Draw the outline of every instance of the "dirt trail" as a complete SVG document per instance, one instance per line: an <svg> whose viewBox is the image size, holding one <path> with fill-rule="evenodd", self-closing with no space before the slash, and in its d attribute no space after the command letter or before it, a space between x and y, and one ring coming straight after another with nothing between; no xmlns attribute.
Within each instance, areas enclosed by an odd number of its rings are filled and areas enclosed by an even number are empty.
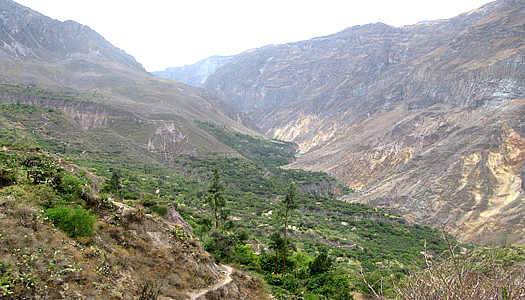
<svg viewBox="0 0 525 300"><path fill-rule="evenodd" d="M193 292L188 293L188 296L190 296L190 300L195 300L201 296L205 295L207 293L218 289L226 285L232 281L231 274L233 270L231 267L224 265L219 265L220 269L222 269L222 273L224 274L224 278L222 280L215 284L207 288L203 289Z"/></svg>

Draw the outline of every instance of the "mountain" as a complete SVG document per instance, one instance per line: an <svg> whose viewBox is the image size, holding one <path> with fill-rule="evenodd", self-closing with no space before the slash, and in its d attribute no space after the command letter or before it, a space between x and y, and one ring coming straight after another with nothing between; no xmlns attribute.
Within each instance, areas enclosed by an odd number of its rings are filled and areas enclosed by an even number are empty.
<svg viewBox="0 0 525 300"><path fill-rule="evenodd" d="M411 269L421 266L418 254L424 249L436 253L443 253L454 239L438 230L408 222L400 216L367 205L339 201L335 197L352 192L324 173L281 168L295 159L297 144L265 138L246 114L239 112L207 90L155 77L148 73L131 57L113 46L88 28L72 22L57 22L10 1L0 0L2 43L0 98L0 265L3 279L1 297L8 299L48 299L63 298L94 299L263 299L270 298L350 299L353 292L369 290L362 280L363 270L389 278L385 290ZM218 263L234 264L251 275ZM289 225L283 233L282 212ZM284 213L283 202L291 203Z"/></svg>
<svg viewBox="0 0 525 300"><path fill-rule="evenodd" d="M208 155L213 151L235 155L235 151L220 143L207 133L194 124L194 120L209 121L239 132L260 135L257 128L246 115L237 111L216 96L206 90L163 79L157 78L146 72L134 58L112 45L89 27L70 21L62 22L49 18L9 0L0 0L2 15L0 22L0 63L1 82L8 85L23 85L28 89L2 95L2 101L33 104L63 109L76 118L86 131L98 127L110 127L116 120L145 124L149 127L148 134L133 142L140 143L145 149L161 149L165 156L171 153L194 153L200 155ZM33 93L37 91L46 91L53 94L70 95L77 101L59 101L51 97L44 99Z"/></svg>
<svg viewBox="0 0 525 300"><path fill-rule="evenodd" d="M393 27L379 23L352 27L332 35L294 43L267 46L245 52L234 57L208 78L203 86L221 97L236 108L249 114L257 125L269 136L298 143L303 153L289 168L324 171L359 192L346 198L347 201L372 204L401 214L416 223L438 227L442 225L449 231L459 235L461 240L479 244L499 243L503 241L525 243L524 194L522 183L525 148L524 130L525 66L523 59L525 52L525 1L500 0L447 20L438 20L401 27Z"/></svg>
<svg viewBox="0 0 525 300"><path fill-rule="evenodd" d="M151 73L157 77L165 78L176 81L182 82L189 85L198 87L205 82L209 75L213 73L216 69L229 61L233 56L212 56L191 65L186 65L182 67L169 67L164 70L166 71L156 71Z"/></svg>
<svg viewBox="0 0 525 300"><path fill-rule="evenodd" d="M153 77L132 57L114 46L88 27L71 21L61 22L49 18L9 0L0 0L0 192L1 237L0 266L2 274L0 299L158 299L201 299L209 297L235 299L267 299L262 280L216 262L179 218L162 218L138 204L139 197L157 199L165 181L171 185L190 180L169 169L168 162L174 157L211 158L241 158L240 154L200 127L196 121L205 122L238 133L251 134L265 140L249 118L206 90ZM117 198L102 191L109 181L92 173L119 174L126 174L127 182L116 181L119 187L132 187L127 195L137 202L113 201ZM91 233L77 235L81 227L91 222ZM140 184L151 186L154 190L141 189ZM176 213L170 201L170 211Z"/></svg>

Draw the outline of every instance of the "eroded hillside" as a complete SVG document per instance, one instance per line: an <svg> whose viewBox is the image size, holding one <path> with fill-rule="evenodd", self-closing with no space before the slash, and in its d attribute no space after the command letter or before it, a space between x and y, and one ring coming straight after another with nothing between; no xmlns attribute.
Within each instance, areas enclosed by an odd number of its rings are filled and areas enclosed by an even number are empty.
<svg viewBox="0 0 525 300"><path fill-rule="evenodd" d="M503 241L523 242L521 231L525 224L519 208L524 198L521 184L523 123L521 119L525 88L524 40L525 30L525 2L501 0L448 20L441 20L397 28L382 24L374 24L352 27L333 35L295 43L263 47L238 55L208 78L204 86L215 92L237 108L250 114L257 124L269 135L298 143L305 153L289 167L327 172L351 187L363 191L348 200L373 204L402 213L415 222L435 226L445 224L448 230L460 234L463 240L483 244Z"/></svg>
<svg viewBox="0 0 525 300"><path fill-rule="evenodd" d="M196 240L191 230L184 227L185 222L180 218L170 220L144 213L142 209L134 208L95 192L102 180L80 168L32 147L4 147L0 152L1 167L0 184L0 268L3 276L0 296L4 299L150 299L151 295L158 295L162 299L201 299L210 295L228 295L228 299L263 299L267 297L262 289L262 281L227 267L218 265Z"/></svg>

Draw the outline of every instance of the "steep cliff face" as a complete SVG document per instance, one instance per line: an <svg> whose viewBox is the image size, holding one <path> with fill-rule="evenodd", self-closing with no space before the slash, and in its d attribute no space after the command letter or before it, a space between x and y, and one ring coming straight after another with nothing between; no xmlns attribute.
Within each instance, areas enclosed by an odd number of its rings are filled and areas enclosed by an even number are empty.
<svg viewBox="0 0 525 300"><path fill-rule="evenodd" d="M191 65L186 65L182 67L169 67L162 71L156 71L151 73L155 76L181 82L193 86L198 86L202 85L211 74L214 73L217 68L223 65L229 61L233 56L212 56Z"/></svg>
<svg viewBox="0 0 525 300"><path fill-rule="evenodd" d="M523 122L521 117L525 95L525 3L521 1L497 1L449 20L441 20L397 28L379 24L352 27L334 35L291 44L264 47L238 55L208 78L204 86L220 95L235 107L249 113L258 125L267 133L275 137L298 142L304 153L289 167L328 172L359 192L348 200L369 203L397 211L422 224L436 226L444 223L451 232L459 233L464 240L484 244L506 239L523 243L524 237L515 228L525 228L519 207L524 199L521 183Z"/></svg>

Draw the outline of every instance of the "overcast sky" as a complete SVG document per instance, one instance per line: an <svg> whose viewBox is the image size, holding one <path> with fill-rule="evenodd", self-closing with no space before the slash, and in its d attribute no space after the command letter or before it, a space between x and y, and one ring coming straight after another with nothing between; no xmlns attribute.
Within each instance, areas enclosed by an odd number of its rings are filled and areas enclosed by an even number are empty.
<svg viewBox="0 0 525 300"><path fill-rule="evenodd" d="M492 1L487 0L315 0L152 0L146 1L124 0L14 0L17 2L50 17L61 21L72 20L92 28L113 44L129 53L149 71L158 71L166 68L191 64L213 55L234 55L253 48L271 44L278 44L297 41L332 34L351 26L379 22L394 26L410 25L425 20L446 19L479 7Z"/></svg>

